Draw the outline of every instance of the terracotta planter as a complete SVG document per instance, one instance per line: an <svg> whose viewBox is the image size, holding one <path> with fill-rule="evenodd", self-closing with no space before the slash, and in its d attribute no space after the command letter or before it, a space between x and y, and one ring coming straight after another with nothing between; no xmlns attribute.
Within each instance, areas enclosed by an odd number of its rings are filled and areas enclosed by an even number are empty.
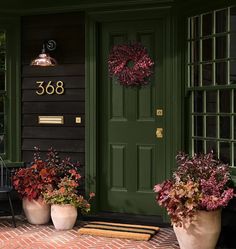
<svg viewBox="0 0 236 249"><path fill-rule="evenodd" d="M181 249L200 249L198 248L205 249L215 249L219 236L221 229L221 210L217 210L215 211L198 211L196 218L192 223L186 223L183 227L179 227L173 226L175 233Z"/></svg>
<svg viewBox="0 0 236 249"><path fill-rule="evenodd" d="M46 204L42 199L36 200L31 200L31 201L26 198L23 198L22 203L24 212L27 219L29 223L34 224L40 225L41 224L45 224L49 222L50 218L50 205Z"/></svg>
<svg viewBox="0 0 236 249"><path fill-rule="evenodd" d="M51 217L54 225L57 230L66 230L71 229L74 227L77 217L77 209L73 206L68 204L62 205L55 205L55 204L51 206Z"/></svg>

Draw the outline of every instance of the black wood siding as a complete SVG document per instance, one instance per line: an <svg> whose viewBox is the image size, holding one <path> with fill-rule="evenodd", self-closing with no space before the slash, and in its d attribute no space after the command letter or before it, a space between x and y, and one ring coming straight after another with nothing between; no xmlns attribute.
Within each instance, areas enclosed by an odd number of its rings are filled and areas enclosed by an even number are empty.
<svg viewBox="0 0 236 249"><path fill-rule="evenodd" d="M85 71L84 67L85 53L85 41L84 13L65 13L50 15L28 16L22 18L22 160L27 163L32 161L33 150L34 146L38 146L41 150L43 154L51 146L59 152L61 157L70 156L72 160L78 160L84 166L85 154L85 129L84 125L85 117ZM58 61L58 66L54 67L35 67L29 66L31 60L41 52L43 41L53 39L57 42L57 49L49 54ZM55 82L60 81L64 82L65 93L62 95L36 95L37 86L36 81ZM64 124L58 125L38 124L38 116L53 116L56 115L64 116ZM79 115L82 119L82 124L76 124L75 119Z"/></svg>

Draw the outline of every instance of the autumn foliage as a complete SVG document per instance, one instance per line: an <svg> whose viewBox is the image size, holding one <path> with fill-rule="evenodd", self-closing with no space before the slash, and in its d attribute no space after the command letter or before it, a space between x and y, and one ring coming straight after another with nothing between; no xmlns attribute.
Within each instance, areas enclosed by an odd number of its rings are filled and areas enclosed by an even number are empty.
<svg viewBox="0 0 236 249"><path fill-rule="evenodd" d="M30 200L34 199L38 199L40 197L45 186L48 184L54 185L57 180L56 173L56 168L52 166L48 166L47 162L45 162L41 160L35 160L31 167L26 168L22 168L17 171L13 177L13 185L19 194L21 198L27 197Z"/></svg>
<svg viewBox="0 0 236 249"><path fill-rule="evenodd" d="M86 213L90 211L90 199L96 195L94 193L90 193L88 201L79 193L79 188L81 179L80 170L80 163L78 162L74 163L70 161L70 158L60 159L57 152L51 148L49 149L45 160L41 159L39 148L35 148L34 158L32 163L30 167L22 168L15 172L13 179L13 185L19 194L21 198L28 198L29 200L42 198L49 204L60 204L58 205L68 204L72 205L80 209L82 213Z"/></svg>
<svg viewBox="0 0 236 249"><path fill-rule="evenodd" d="M197 210L213 211L227 206L229 201L235 196L229 169L229 166L214 158L213 152L191 156L181 152L177 155L176 159L178 168L176 170L173 174L172 178L154 186L154 191L157 193L156 200L159 205L166 208L167 211L170 216L172 222L177 226L182 226L183 222L187 221L191 222L194 218Z"/></svg>

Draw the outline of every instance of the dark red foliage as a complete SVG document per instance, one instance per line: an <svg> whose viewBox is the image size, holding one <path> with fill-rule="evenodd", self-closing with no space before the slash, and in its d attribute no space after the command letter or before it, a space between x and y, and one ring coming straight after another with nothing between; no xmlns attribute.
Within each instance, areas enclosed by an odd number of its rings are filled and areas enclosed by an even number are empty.
<svg viewBox="0 0 236 249"><path fill-rule="evenodd" d="M111 76L115 76L122 85L131 86L138 86L147 84L149 78L152 74L152 68L154 64L153 60L149 56L146 49L139 43L135 43L133 44L129 44L115 45L110 52L108 60L108 64L109 72Z"/></svg>
<svg viewBox="0 0 236 249"><path fill-rule="evenodd" d="M48 167L47 163L42 161L43 160L36 160L32 166L27 168L22 168L17 171L13 177L13 185L14 187L22 198L26 197L30 200L39 198L43 189L46 184L53 184L57 181L56 174L56 168L52 166Z"/></svg>
<svg viewBox="0 0 236 249"><path fill-rule="evenodd" d="M29 200L36 199L42 197L42 193L45 189L50 187L54 188L63 177L73 175L78 176L79 168L79 163L72 163L69 158L61 160L59 157L57 152L51 147L48 151L46 160L41 160L39 149L35 147L34 159L30 167L25 168L21 168L14 173L13 180L13 185L19 194L21 198L27 197Z"/></svg>
<svg viewBox="0 0 236 249"><path fill-rule="evenodd" d="M198 210L212 211L215 210L220 209L228 205L229 201L235 196L232 179L230 174L229 165L223 163L219 160L214 158L213 152L191 156L181 152L176 157L177 165L178 167L175 171L170 179L165 181L160 184L155 185L154 190L157 194L156 199L159 205L165 207L171 218L171 222L181 226L183 222L187 220L191 222Z"/></svg>

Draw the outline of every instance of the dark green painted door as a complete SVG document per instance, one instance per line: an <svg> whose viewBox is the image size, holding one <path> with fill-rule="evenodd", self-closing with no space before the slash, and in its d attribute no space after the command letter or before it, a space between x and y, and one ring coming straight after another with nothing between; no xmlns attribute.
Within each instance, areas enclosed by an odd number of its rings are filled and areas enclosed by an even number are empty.
<svg viewBox="0 0 236 249"><path fill-rule="evenodd" d="M100 51L100 66L99 70L100 74L99 97L100 101L99 114L100 121L99 138L99 153L100 157L99 166L99 198L100 211L105 211L140 214L160 214L160 208L156 205L153 190L154 184L163 180L165 173L165 92L164 87L165 81L163 75L163 60L165 48L163 36L164 30L163 19L143 21L114 22L102 24L100 30L101 34ZM109 51L114 44L121 44L130 41L137 41L142 43L148 50L151 57L155 61L154 73L148 85L140 88L135 87L129 88L122 86L115 80L110 78L108 74L107 61ZM156 138L156 128L164 128L163 138ZM163 116L156 116L156 109L163 109Z"/></svg>

